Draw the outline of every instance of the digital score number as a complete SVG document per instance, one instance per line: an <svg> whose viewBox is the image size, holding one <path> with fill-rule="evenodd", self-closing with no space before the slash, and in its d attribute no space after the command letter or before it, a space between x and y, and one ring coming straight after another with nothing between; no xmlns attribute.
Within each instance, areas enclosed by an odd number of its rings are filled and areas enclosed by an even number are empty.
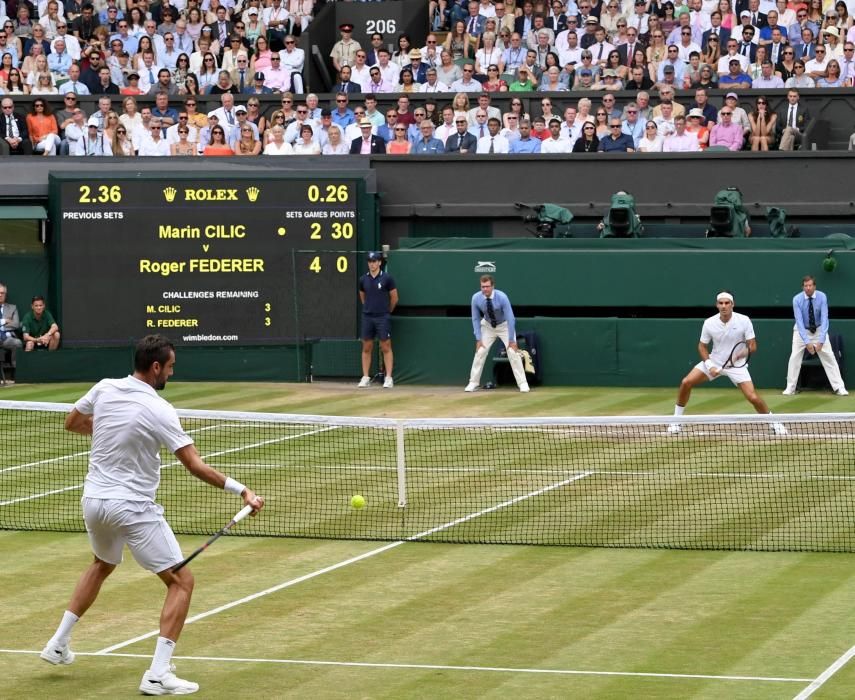
<svg viewBox="0 0 855 700"><path fill-rule="evenodd" d="M58 233L64 341L70 346L128 344L129 340L153 332L164 332L177 343L203 345L284 344L310 337L356 337L359 218L357 209L359 181L313 181L281 178L273 180L207 179L94 181L69 178L60 182L61 220ZM97 300L106 308L92 309Z"/></svg>

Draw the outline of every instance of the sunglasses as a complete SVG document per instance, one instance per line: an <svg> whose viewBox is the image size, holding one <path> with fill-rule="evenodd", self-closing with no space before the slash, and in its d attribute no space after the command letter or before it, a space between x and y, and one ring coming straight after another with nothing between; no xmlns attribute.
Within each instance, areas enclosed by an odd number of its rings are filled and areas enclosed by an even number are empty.
<svg viewBox="0 0 855 700"><path fill-rule="evenodd" d="M394 131L398 132L402 132L407 130L403 128L402 128L395 128Z"/></svg>
<svg viewBox="0 0 855 700"><path fill-rule="evenodd" d="M122 129L117 129L117 133L120 134L126 134L126 130Z"/></svg>

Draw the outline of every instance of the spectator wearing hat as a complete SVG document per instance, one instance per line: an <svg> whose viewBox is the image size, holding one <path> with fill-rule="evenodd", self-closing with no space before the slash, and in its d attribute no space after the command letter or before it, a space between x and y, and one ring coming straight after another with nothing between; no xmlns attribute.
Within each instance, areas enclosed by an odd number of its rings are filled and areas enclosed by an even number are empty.
<svg viewBox="0 0 855 700"><path fill-rule="evenodd" d="M424 63L423 64L421 50L414 48L409 51L410 65L406 66L408 68L412 71L414 82L419 83L425 83L427 67Z"/></svg>
<svg viewBox="0 0 855 700"><path fill-rule="evenodd" d="M599 81L593 85L593 90L598 90L617 91L623 89L623 85L618 76L617 71L611 68L607 68L602 71L602 76L601 81Z"/></svg>
<svg viewBox="0 0 855 700"><path fill-rule="evenodd" d="M144 93L139 86L140 75L135 71L131 71L126 77L127 85L120 88L119 92L123 95L140 95Z"/></svg>
<svg viewBox="0 0 855 700"><path fill-rule="evenodd" d="M330 56L336 71L340 72L342 67L352 65L355 61L355 56L357 51L361 49L360 44L352 39L353 24L348 23L344 23L339 26L341 35L341 39L335 43L331 51Z"/></svg>
<svg viewBox="0 0 855 700"><path fill-rule="evenodd" d="M729 62L729 72L719 77L719 86L723 89L733 90L748 89L752 88L752 81L750 76L742 71L740 61L733 57Z"/></svg>
<svg viewBox="0 0 855 700"><path fill-rule="evenodd" d="M581 25L584 27L584 31L582 35L579 39L579 44L582 49L588 49L596 40L596 31L599 26L599 22L595 16L588 16Z"/></svg>
<svg viewBox="0 0 855 700"><path fill-rule="evenodd" d="M91 116L87 122L87 128L79 139L73 144L73 149L69 154L73 156L112 156L112 150L108 139L104 136L103 132L99 133L99 119Z"/></svg>
<svg viewBox="0 0 855 700"><path fill-rule="evenodd" d="M840 29L832 24L823 28L822 33L825 41L826 51L826 55L829 60L834 59L839 61L844 58L843 45L840 41Z"/></svg>
<svg viewBox="0 0 855 700"><path fill-rule="evenodd" d="M703 110L696 107L690 110L687 116L686 123L686 132L694 135L697 139L700 150L704 150L708 147L710 129L705 126L705 119Z"/></svg>
<svg viewBox="0 0 855 700"><path fill-rule="evenodd" d="M273 94L273 89L265 85L265 73L258 71L253 74L253 80L249 83L247 85L244 90L244 94Z"/></svg>
<svg viewBox="0 0 855 700"><path fill-rule="evenodd" d="M386 142L379 136L372 134L373 125L370 119L364 118L359 121L359 127L362 135L351 142L350 154L386 154Z"/></svg>

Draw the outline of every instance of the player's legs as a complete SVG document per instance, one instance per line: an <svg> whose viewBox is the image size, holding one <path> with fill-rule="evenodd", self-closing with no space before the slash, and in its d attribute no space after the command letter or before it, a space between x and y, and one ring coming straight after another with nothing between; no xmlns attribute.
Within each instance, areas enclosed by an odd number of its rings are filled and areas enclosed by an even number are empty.
<svg viewBox="0 0 855 700"><path fill-rule="evenodd" d="M682 379L678 392L676 406L680 408L685 408L689 401L692 389L701 384L709 380L708 376L696 366Z"/></svg>
<svg viewBox="0 0 855 700"><path fill-rule="evenodd" d="M764 414L770 413L768 406L765 401L759 396L751 380L741 382L737 385L742 392L744 396L755 409L757 413Z"/></svg>
<svg viewBox="0 0 855 700"><path fill-rule="evenodd" d="M469 392L479 385L484 365L489 354L490 349L498 336L495 329L489 324L482 321L481 326L481 345L476 350L470 373L469 383L466 389Z"/></svg>
<svg viewBox="0 0 855 700"><path fill-rule="evenodd" d="M783 393L789 395L795 393L802 364L804 350L806 346L797 329L793 331L792 350L788 363L786 386Z"/></svg>
<svg viewBox="0 0 855 700"><path fill-rule="evenodd" d="M160 635L176 643L180 635L190 606L194 585L194 577L186 565L176 573L171 572L171 568L162 571L157 574L168 588L160 619Z"/></svg>

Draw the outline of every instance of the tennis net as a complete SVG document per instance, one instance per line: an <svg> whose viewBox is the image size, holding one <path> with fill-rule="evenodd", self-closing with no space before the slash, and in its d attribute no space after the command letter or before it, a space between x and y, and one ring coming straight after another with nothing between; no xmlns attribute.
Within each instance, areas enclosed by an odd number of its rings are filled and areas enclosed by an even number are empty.
<svg viewBox="0 0 855 700"><path fill-rule="evenodd" d="M679 434L667 433L672 417L554 418L468 420L396 420L181 410L181 420L207 462L265 496L268 503L261 517L242 522L238 535L592 546L754 550L855 551L855 419L851 414L774 416L787 427L787 435L777 435L770 416L683 417ZM3 447L0 463L0 529L83 531L79 502L87 466L90 439L63 430L63 419L70 405L2 401L0 405L0 431ZM171 454L163 452L159 498L175 531L182 534L207 534L217 529L235 513L238 500L194 479ZM349 505L353 494L363 494L368 504L358 511Z"/></svg>

